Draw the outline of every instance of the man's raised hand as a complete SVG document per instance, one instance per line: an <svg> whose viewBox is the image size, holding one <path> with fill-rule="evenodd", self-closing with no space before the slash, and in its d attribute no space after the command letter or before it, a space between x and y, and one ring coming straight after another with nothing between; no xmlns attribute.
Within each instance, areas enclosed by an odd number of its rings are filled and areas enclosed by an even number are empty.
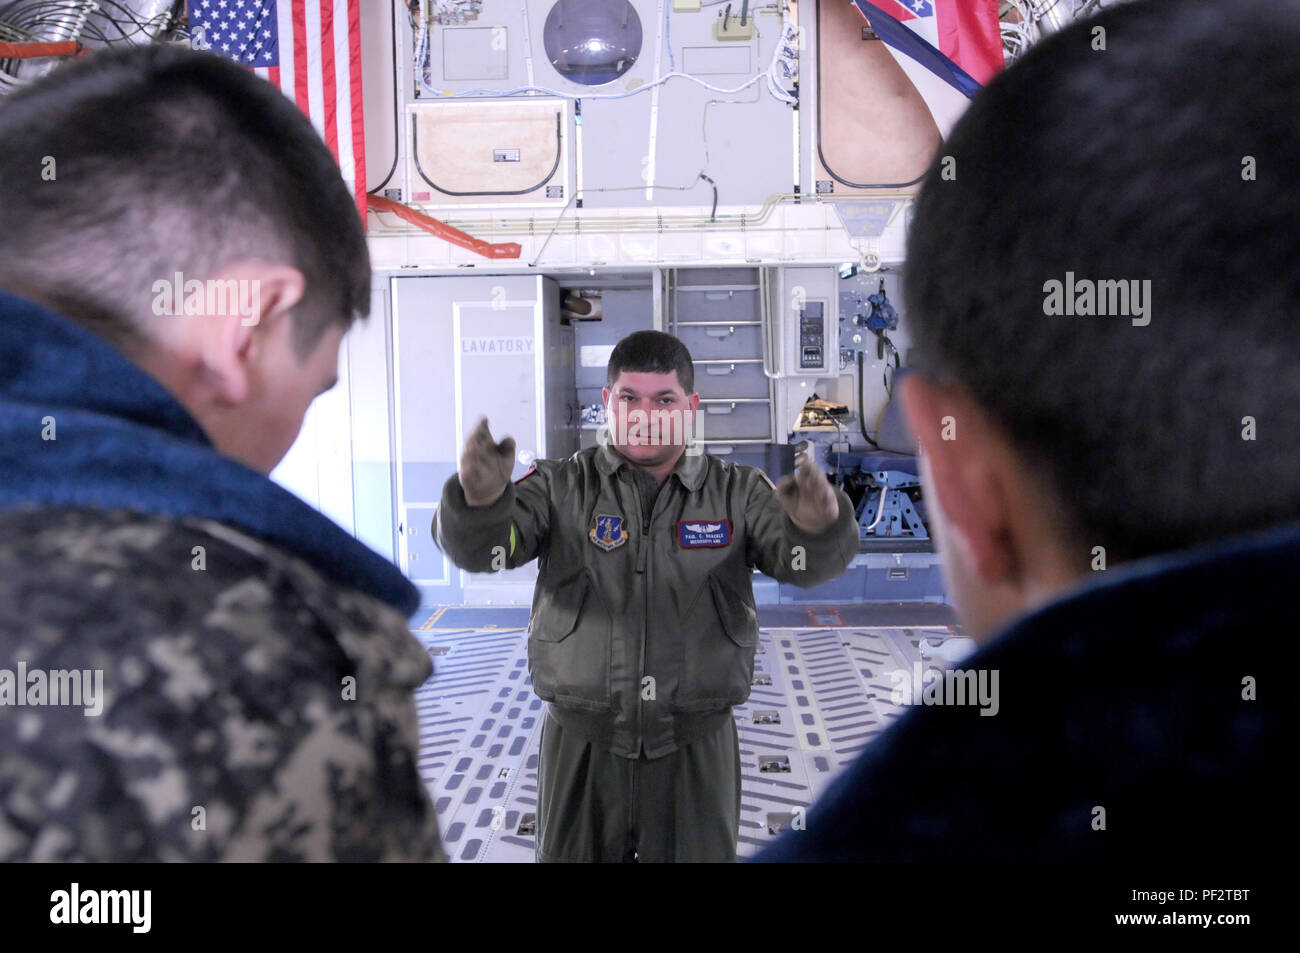
<svg viewBox="0 0 1300 953"><path fill-rule="evenodd" d="M516 444L512 437L506 437L499 444L493 441L486 417L481 417L477 425L468 437L460 459L459 478L468 506L481 507L493 504L500 498L509 484L514 465Z"/></svg>
<svg viewBox="0 0 1300 953"><path fill-rule="evenodd" d="M811 535L817 535L825 530L838 519L839 507L835 490L812 458L811 447L805 444L804 452L798 457L796 475L784 475L776 484L776 492L788 516L798 528Z"/></svg>

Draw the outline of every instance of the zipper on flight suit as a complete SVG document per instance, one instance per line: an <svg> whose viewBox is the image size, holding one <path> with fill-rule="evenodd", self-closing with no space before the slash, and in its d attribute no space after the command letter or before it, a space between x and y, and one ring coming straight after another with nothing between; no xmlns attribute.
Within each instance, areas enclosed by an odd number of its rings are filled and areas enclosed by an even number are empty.
<svg viewBox="0 0 1300 953"><path fill-rule="evenodd" d="M643 585L645 596L644 611L641 616L642 628L640 667L636 689L638 697L638 759L644 747L643 736L644 725L643 704L640 681L644 676L646 660L646 642L648 637L649 585L648 552L651 542L650 524L651 520L650 515L646 514L643 499L639 489L639 481L635 472L631 472L632 483L642 524L642 533L638 545L636 572L644 574Z"/></svg>
<svg viewBox="0 0 1300 953"><path fill-rule="evenodd" d="M636 572L644 574L643 585L645 593L645 610L641 615L642 627L640 673L635 688L638 699L638 717L637 726L638 750L629 765L630 781L628 830L630 840L636 825L636 782L639 760L644 750L644 719L641 680L644 676L646 657L646 642L648 635L649 592L648 551L650 540L650 519L645 512L644 501L640 493L638 475L633 471L630 475L642 523L642 532L638 544ZM634 842L630 849L634 850Z"/></svg>
<svg viewBox="0 0 1300 953"><path fill-rule="evenodd" d="M636 687L638 699L638 751L632 768L629 803L630 807L629 830L635 824L636 792L636 779L639 760L644 750L644 699L642 693L641 679L645 678L648 632L648 619L650 607L650 587L651 577L649 557L653 539L651 528L651 523L663 500L672 490L666 485L661 485L656 495L653 511L647 515L636 474L632 472L632 482L642 520L642 537L639 543L636 572L644 574L645 610L642 615L642 628L640 672ZM671 480L670 473L663 483L668 484Z"/></svg>

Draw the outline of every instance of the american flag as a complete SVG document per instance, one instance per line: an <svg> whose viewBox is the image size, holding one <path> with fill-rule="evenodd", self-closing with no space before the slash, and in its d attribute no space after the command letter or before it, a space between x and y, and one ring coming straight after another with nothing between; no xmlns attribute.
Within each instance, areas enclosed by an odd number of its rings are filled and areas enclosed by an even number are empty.
<svg viewBox="0 0 1300 953"><path fill-rule="evenodd" d="M345 180L354 191L359 212L365 219L366 185L360 39L359 0L188 0L189 23L193 45L230 57L281 89L310 119L339 162Z"/></svg>

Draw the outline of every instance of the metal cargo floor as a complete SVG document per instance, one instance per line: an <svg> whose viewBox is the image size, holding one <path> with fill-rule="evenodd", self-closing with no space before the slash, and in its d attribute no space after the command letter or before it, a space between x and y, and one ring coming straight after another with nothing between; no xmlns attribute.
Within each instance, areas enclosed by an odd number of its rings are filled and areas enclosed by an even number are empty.
<svg viewBox="0 0 1300 953"><path fill-rule="evenodd" d="M436 612L414 633L432 653L436 674L416 692L421 736L420 771L434 800L447 853L453 861L534 862L534 838L523 824L535 812L537 747L544 702L532 693L526 659L526 608L456 609ZM918 626L762 627L754 674L770 675L771 685L755 685L748 703L735 707L744 773L739 856L751 856L789 821L794 808L809 806L831 781L901 710L889 700L893 684L886 673L897 668L910 672L922 638L945 639L955 634L946 624ZM442 628L446 616L471 612L476 627ZM855 618L877 609L870 606L837 606L837 616ZM775 759L779 770L760 770L760 760ZM800 610L828 620L827 610ZM918 617L928 623L937 617L931 612ZM775 711L780 723L768 722Z"/></svg>

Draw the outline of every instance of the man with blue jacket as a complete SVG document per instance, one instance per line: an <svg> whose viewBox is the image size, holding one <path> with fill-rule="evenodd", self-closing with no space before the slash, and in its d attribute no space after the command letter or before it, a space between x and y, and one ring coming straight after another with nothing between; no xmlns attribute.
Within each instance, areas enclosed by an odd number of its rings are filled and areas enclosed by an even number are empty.
<svg viewBox="0 0 1300 953"><path fill-rule="evenodd" d="M920 443L926 499L952 598L977 652L932 680L897 672L897 698L913 706L865 749L812 807L803 830L788 830L758 861L1134 861L1251 863L1287 828L1290 805L1273 773L1285 757L1280 721L1286 668L1277 654L1294 634L1294 596L1300 569L1300 343L1294 314L1300 301L1300 124L1300 4L1292 0L1172 0L1121 5L1047 39L976 96L926 178L910 233L905 281L915 371L904 384L906 415ZM996 674L997 704L970 704L972 682Z"/></svg>

